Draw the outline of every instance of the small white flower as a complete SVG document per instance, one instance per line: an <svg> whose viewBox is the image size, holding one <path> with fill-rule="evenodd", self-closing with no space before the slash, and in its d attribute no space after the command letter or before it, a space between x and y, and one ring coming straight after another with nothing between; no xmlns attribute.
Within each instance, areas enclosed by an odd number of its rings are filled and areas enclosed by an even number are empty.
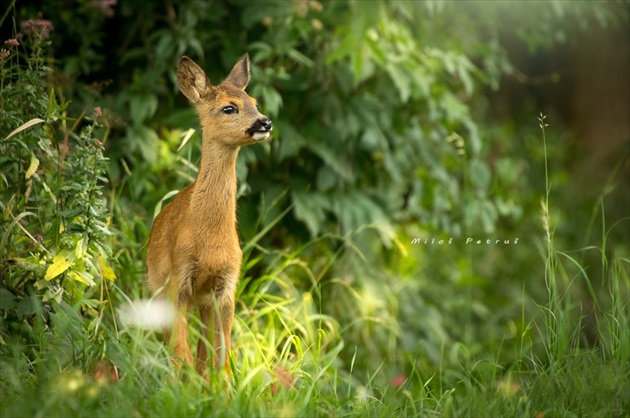
<svg viewBox="0 0 630 418"><path fill-rule="evenodd" d="M126 326L152 330L165 328L171 325L175 315L175 311L171 303L161 299L154 300L141 300L128 303L123 306L117 311L121 322Z"/></svg>

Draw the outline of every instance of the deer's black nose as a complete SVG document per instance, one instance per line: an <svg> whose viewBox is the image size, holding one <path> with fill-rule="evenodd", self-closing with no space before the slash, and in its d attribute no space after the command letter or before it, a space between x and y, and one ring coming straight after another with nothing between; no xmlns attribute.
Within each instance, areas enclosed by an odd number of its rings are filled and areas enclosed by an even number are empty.
<svg viewBox="0 0 630 418"><path fill-rule="evenodd" d="M253 124L246 132L251 136L257 133L268 133L273 129L271 121L265 116L263 116L256 120Z"/></svg>
<svg viewBox="0 0 630 418"><path fill-rule="evenodd" d="M273 127L272 126L272 122L266 117L259 119L258 122L263 131L271 131Z"/></svg>

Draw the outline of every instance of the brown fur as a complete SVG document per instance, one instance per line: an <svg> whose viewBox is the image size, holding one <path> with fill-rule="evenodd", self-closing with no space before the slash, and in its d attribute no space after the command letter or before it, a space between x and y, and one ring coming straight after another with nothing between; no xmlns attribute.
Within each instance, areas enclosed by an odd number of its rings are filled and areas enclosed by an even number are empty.
<svg viewBox="0 0 630 418"><path fill-rule="evenodd" d="M170 297L176 307L177 315L173 329L165 332L179 364L183 361L192 365L193 356L187 340L188 311L191 306L199 307L201 320L205 326L203 334L214 346L214 367L223 367L230 373L228 358L231 344L231 331L234 312L235 294L242 258L236 226L236 159L240 146L257 142L253 135L265 136L271 129L271 122L256 109L256 101L244 91L249 81L249 59L245 54L236 64L224 82L217 86L212 86L199 66L186 56L181 58L177 73L179 87L198 112L203 133L201 162L196 180L176 195L173 201L155 218L149 239L146 259L149 287L161 297ZM195 363L198 372L205 373L209 350L200 338ZM227 114L223 111L227 105L237 109L237 113Z"/></svg>

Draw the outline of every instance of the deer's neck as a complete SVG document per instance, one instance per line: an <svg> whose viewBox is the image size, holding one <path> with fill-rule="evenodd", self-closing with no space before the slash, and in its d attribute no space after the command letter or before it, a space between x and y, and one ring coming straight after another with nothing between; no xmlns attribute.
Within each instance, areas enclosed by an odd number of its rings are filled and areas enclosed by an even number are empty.
<svg viewBox="0 0 630 418"><path fill-rule="evenodd" d="M215 230L234 230L236 223L236 190L237 186L236 173L236 163L239 147L229 147L209 137L204 134L203 140L201 161L191 200L191 215L201 228L211 228Z"/></svg>

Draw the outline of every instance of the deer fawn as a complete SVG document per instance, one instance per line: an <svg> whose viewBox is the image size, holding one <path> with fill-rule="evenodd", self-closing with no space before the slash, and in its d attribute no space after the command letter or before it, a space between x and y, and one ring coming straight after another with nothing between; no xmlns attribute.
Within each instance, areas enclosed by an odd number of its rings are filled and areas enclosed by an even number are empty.
<svg viewBox="0 0 630 418"><path fill-rule="evenodd" d="M191 307L198 306L204 327L203 334L214 347L214 367L218 370L223 366L229 375L231 371L228 359L231 343L230 338L235 306L235 294L242 258L236 226L236 161L240 146L251 144L269 138L272 127L271 121L257 110L256 103L244 90L249 81L249 58L246 53L235 65L223 83L213 87L201 68L188 57L181 57L177 71L177 81L180 89L197 111L202 129L202 156L196 180L177 194L173 201L163 209L155 219L149 238L146 260L149 285L154 292L160 292L159 297L170 297L176 309L176 317L172 330L165 331L166 337L174 351L176 364L180 366L182 360L192 366L193 356L187 340L188 312ZM201 374L205 373L209 350L201 338L198 343L195 367Z"/></svg>

